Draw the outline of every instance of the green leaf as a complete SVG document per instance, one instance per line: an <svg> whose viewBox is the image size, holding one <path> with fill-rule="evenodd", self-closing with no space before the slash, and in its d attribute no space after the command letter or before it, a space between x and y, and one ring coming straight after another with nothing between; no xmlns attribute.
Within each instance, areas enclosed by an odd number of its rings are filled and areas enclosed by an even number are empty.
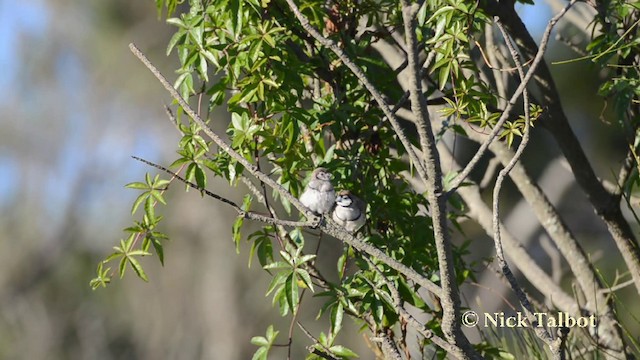
<svg viewBox="0 0 640 360"><path fill-rule="evenodd" d="M126 185L125 186L126 188L142 190L146 190L150 188L148 186L146 183L138 182L134 182Z"/></svg>
<svg viewBox="0 0 640 360"><path fill-rule="evenodd" d="M145 204L145 213L148 218L149 218L150 222L152 222L156 219L155 216L155 208L153 200L153 198L148 196L146 199Z"/></svg>
<svg viewBox="0 0 640 360"><path fill-rule="evenodd" d="M207 184L207 179L206 174L202 168L201 166L197 165L195 167L195 177L196 183L201 189L205 189Z"/></svg>
<svg viewBox="0 0 640 360"><path fill-rule="evenodd" d="M439 90L443 90L447 83L448 78L449 78L451 66L451 62L448 62L446 65L441 68L440 67L438 80L439 86Z"/></svg>
<svg viewBox="0 0 640 360"><path fill-rule="evenodd" d="M330 351L334 354L340 356L351 358L358 358L359 356L354 352L348 348L345 347L341 345L337 345L330 347Z"/></svg>
<svg viewBox="0 0 640 360"><path fill-rule="evenodd" d="M185 23L181 20L177 18L169 18L165 21L169 24L174 25L181 28L185 28L186 27Z"/></svg>
<svg viewBox="0 0 640 360"><path fill-rule="evenodd" d="M148 252L143 250L134 250L127 253L127 256L149 256L152 254Z"/></svg>
<svg viewBox="0 0 640 360"><path fill-rule="evenodd" d="M291 265L289 263L281 261L277 261L279 262L275 262L265 265L263 268L266 270L285 269L291 269Z"/></svg>
<svg viewBox="0 0 640 360"><path fill-rule="evenodd" d="M165 205L167 204L163 196L161 191L155 190L154 190L150 192L150 195L157 201Z"/></svg>
<svg viewBox="0 0 640 360"><path fill-rule="evenodd" d="M111 277L108 275L112 268L103 269L104 260L103 262L98 263L97 269L96 271L97 277L90 281L90 286L94 291L99 287L107 288L106 287L111 281Z"/></svg>
<svg viewBox="0 0 640 360"><path fill-rule="evenodd" d="M179 43L180 43L184 42L186 34L184 31L177 31L171 38L168 44L166 51L166 56L169 56L174 47Z"/></svg>
<svg viewBox="0 0 640 360"><path fill-rule="evenodd" d="M334 338L338 334L342 327L342 323L344 312L344 308L342 302L338 301L337 305L332 308L331 315L331 334Z"/></svg>
<svg viewBox="0 0 640 360"><path fill-rule="evenodd" d="M348 257L348 251L344 251L340 257L338 258L337 267L339 277L341 280L344 276L344 271L346 267L345 265L347 261Z"/></svg>
<svg viewBox="0 0 640 360"><path fill-rule="evenodd" d="M111 254L101 263L106 263L111 261L115 259L123 256L122 252L115 252Z"/></svg>
<svg viewBox="0 0 640 360"><path fill-rule="evenodd" d="M140 278L146 282L148 282L149 281L147 276L142 267L136 258L132 257L128 257L128 260L130 264L136 273Z"/></svg>
<svg viewBox="0 0 640 360"><path fill-rule="evenodd" d="M266 346L270 343L268 341L265 337L259 336L255 336L257 337L252 337L250 341L253 345L260 346Z"/></svg>
<svg viewBox="0 0 640 360"><path fill-rule="evenodd" d="M268 356L268 349L264 347L259 347L252 357L252 360L266 360L268 359L267 354Z"/></svg>
<svg viewBox="0 0 640 360"><path fill-rule="evenodd" d="M330 161L333 160L335 149L336 144L334 144L326 151L323 162L326 163L332 162Z"/></svg>
<svg viewBox="0 0 640 360"><path fill-rule="evenodd" d="M292 310L293 314L297 313L298 304L299 300L299 291L297 281L297 277L295 272L292 272L287 278L285 282L285 292L286 300L288 304L290 309Z"/></svg>
<svg viewBox="0 0 640 360"><path fill-rule="evenodd" d="M305 286L311 290L312 292L314 291L313 286L310 275L309 274L306 270L299 268L300 269L296 269L296 273L299 275Z"/></svg>
<svg viewBox="0 0 640 360"><path fill-rule="evenodd" d="M285 281L286 281L286 277L284 273L277 273L273 278L266 293L266 296L275 291L277 292L276 289L281 288Z"/></svg>
<svg viewBox="0 0 640 360"><path fill-rule="evenodd" d="M201 53L198 58L199 58L198 69L199 72L204 81L207 82L209 81L208 76L208 67L207 60L204 54Z"/></svg>
<svg viewBox="0 0 640 360"><path fill-rule="evenodd" d="M148 198L148 193L142 193L144 194L139 195L135 201L132 207L131 214L134 215L140 205Z"/></svg>
<svg viewBox="0 0 640 360"><path fill-rule="evenodd" d="M238 216L234 222L233 226L232 227L232 239L236 246L236 253L239 254L240 250L239 245L240 247L241 235L241 229L244 221L244 217L240 216Z"/></svg>
<svg viewBox="0 0 640 360"><path fill-rule="evenodd" d="M123 278L126 270L127 259L124 255L120 260L119 265L119 274L120 278Z"/></svg>
<svg viewBox="0 0 640 360"><path fill-rule="evenodd" d="M164 267L164 255L163 246L161 242L158 239L154 238L151 241L152 244L156 253L158 256L159 260Z"/></svg>

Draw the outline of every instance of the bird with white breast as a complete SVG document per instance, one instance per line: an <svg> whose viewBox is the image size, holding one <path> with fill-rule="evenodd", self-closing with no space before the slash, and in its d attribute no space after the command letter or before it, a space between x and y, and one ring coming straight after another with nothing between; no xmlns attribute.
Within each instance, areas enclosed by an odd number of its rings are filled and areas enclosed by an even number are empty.
<svg viewBox="0 0 640 360"><path fill-rule="evenodd" d="M358 231L366 222L366 203L354 195L348 190L341 190L336 197L336 205L332 217L335 222L346 228L347 231L354 233Z"/></svg>
<svg viewBox="0 0 640 360"><path fill-rule="evenodd" d="M321 215L329 213L333 207L335 202L335 191L331 181L333 177L325 168L319 167L314 170L311 176L311 178L300 198L301 203L317 215Z"/></svg>

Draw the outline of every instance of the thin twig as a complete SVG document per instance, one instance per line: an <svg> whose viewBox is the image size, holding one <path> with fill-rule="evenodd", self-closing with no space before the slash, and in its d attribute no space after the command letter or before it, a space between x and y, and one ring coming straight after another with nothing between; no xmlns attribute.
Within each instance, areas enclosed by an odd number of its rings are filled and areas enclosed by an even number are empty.
<svg viewBox="0 0 640 360"><path fill-rule="evenodd" d="M315 343L307 349L314 354L322 357L328 360L339 360L330 355L331 350L324 345L309 332L300 322L296 322L305 335ZM320 346L325 352L323 353L316 349L315 346L316 345Z"/></svg>
<svg viewBox="0 0 640 360"><path fill-rule="evenodd" d="M500 231L500 227L499 204L501 187L503 182L522 155L528 143L530 130L529 105L529 97L525 86L522 93L524 99L525 127L521 142L514 156L511 160L500 172L495 182L493 196L493 222L494 240L497 258L502 271L526 312L528 313L529 320L534 324L534 318L533 314L535 311L528 298L515 278L504 256ZM510 51L513 60L517 68L522 83L525 83L525 76L524 71L520 62L519 55L512 43L510 38L497 16L494 21L502 33L505 43ZM536 335L548 345L556 358L560 359L564 358L564 353L560 347L561 343L556 342L544 327L534 325Z"/></svg>
<svg viewBox="0 0 640 360"><path fill-rule="evenodd" d="M483 59L485 63L490 69L502 72L514 72L518 70L517 67L505 68L500 68L496 66L492 65L491 61L489 60L482 47L480 43L476 40L474 42L478 49L479 49L481 56ZM532 60L533 59L531 59L524 63L525 66L529 64Z"/></svg>
<svg viewBox="0 0 640 360"><path fill-rule="evenodd" d="M622 283L609 288L605 288L600 290L601 293L604 294L612 293L616 291L620 290L633 284L634 284L634 279L630 279Z"/></svg>
<svg viewBox="0 0 640 360"><path fill-rule="evenodd" d="M234 208L239 215L245 218L272 224L293 227L311 227L315 224L311 221L296 221L282 220L263 215L253 212L244 210L234 202L199 186L183 178L174 172L162 166L141 158L132 155L134 159L154 167L172 175L172 176L190 187L202 192L207 195L228 205Z"/></svg>
<svg viewBox="0 0 640 360"><path fill-rule="evenodd" d="M303 289L302 293L300 295L298 303L296 308L292 311L293 315L290 322L288 333L287 359L287 360L291 360L291 353L293 341L293 336L294 326L297 322L296 318L297 319L299 312L305 292L306 289Z"/></svg>
<svg viewBox="0 0 640 360"><path fill-rule="evenodd" d="M498 93L498 106L502 107L507 105L505 103L507 96L507 92L506 88L507 84L508 74L492 69L495 85L496 89ZM498 63L497 55L500 51L499 47L495 45L494 38L494 30L492 24L485 24L485 38L486 48L489 50L488 55L489 60L493 63Z"/></svg>
<svg viewBox="0 0 640 360"><path fill-rule="evenodd" d="M636 235L621 210L619 200L606 191L596 174L581 144L573 130L566 115L555 83L548 67L545 63L541 63L536 71L535 78L536 84L540 90L541 106L547 109L540 123L553 137L570 165L577 182L586 194L593 207L595 212L605 224L634 280L637 293L640 294L640 249ZM482 1L482 5L490 13L499 15L517 42L522 53L532 57L538 50L538 46L524 24L518 16L513 6L507 6L492 0Z"/></svg>

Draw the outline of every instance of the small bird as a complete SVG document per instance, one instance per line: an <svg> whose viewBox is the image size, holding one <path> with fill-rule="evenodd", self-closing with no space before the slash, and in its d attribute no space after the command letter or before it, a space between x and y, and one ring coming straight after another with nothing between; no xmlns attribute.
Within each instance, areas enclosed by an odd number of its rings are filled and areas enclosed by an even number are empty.
<svg viewBox="0 0 640 360"><path fill-rule="evenodd" d="M318 215L329 213L333 207L335 202L335 191L331 182L332 176L325 168L319 167L314 170L310 180L300 198L301 203Z"/></svg>
<svg viewBox="0 0 640 360"><path fill-rule="evenodd" d="M366 204L360 199L354 195L348 190L341 190L336 197L336 205L333 214L333 220L345 227L347 231L354 233L358 231L366 222L366 216L365 212Z"/></svg>

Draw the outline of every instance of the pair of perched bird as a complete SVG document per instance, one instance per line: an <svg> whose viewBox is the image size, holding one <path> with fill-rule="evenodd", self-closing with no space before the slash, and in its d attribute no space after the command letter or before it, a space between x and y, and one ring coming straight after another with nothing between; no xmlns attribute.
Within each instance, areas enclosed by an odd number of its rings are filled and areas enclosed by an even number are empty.
<svg viewBox="0 0 640 360"><path fill-rule="evenodd" d="M331 182L333 176L324 168L315 168L312 174L311 179L300 198L301 203L315 213L321 215L326 214L333 210L332 216L333 220L350 232L354 233L360 229L366 222L365 210L366 206L364 202L353 194L348 190L341 190L337 195Z"/></svg>

